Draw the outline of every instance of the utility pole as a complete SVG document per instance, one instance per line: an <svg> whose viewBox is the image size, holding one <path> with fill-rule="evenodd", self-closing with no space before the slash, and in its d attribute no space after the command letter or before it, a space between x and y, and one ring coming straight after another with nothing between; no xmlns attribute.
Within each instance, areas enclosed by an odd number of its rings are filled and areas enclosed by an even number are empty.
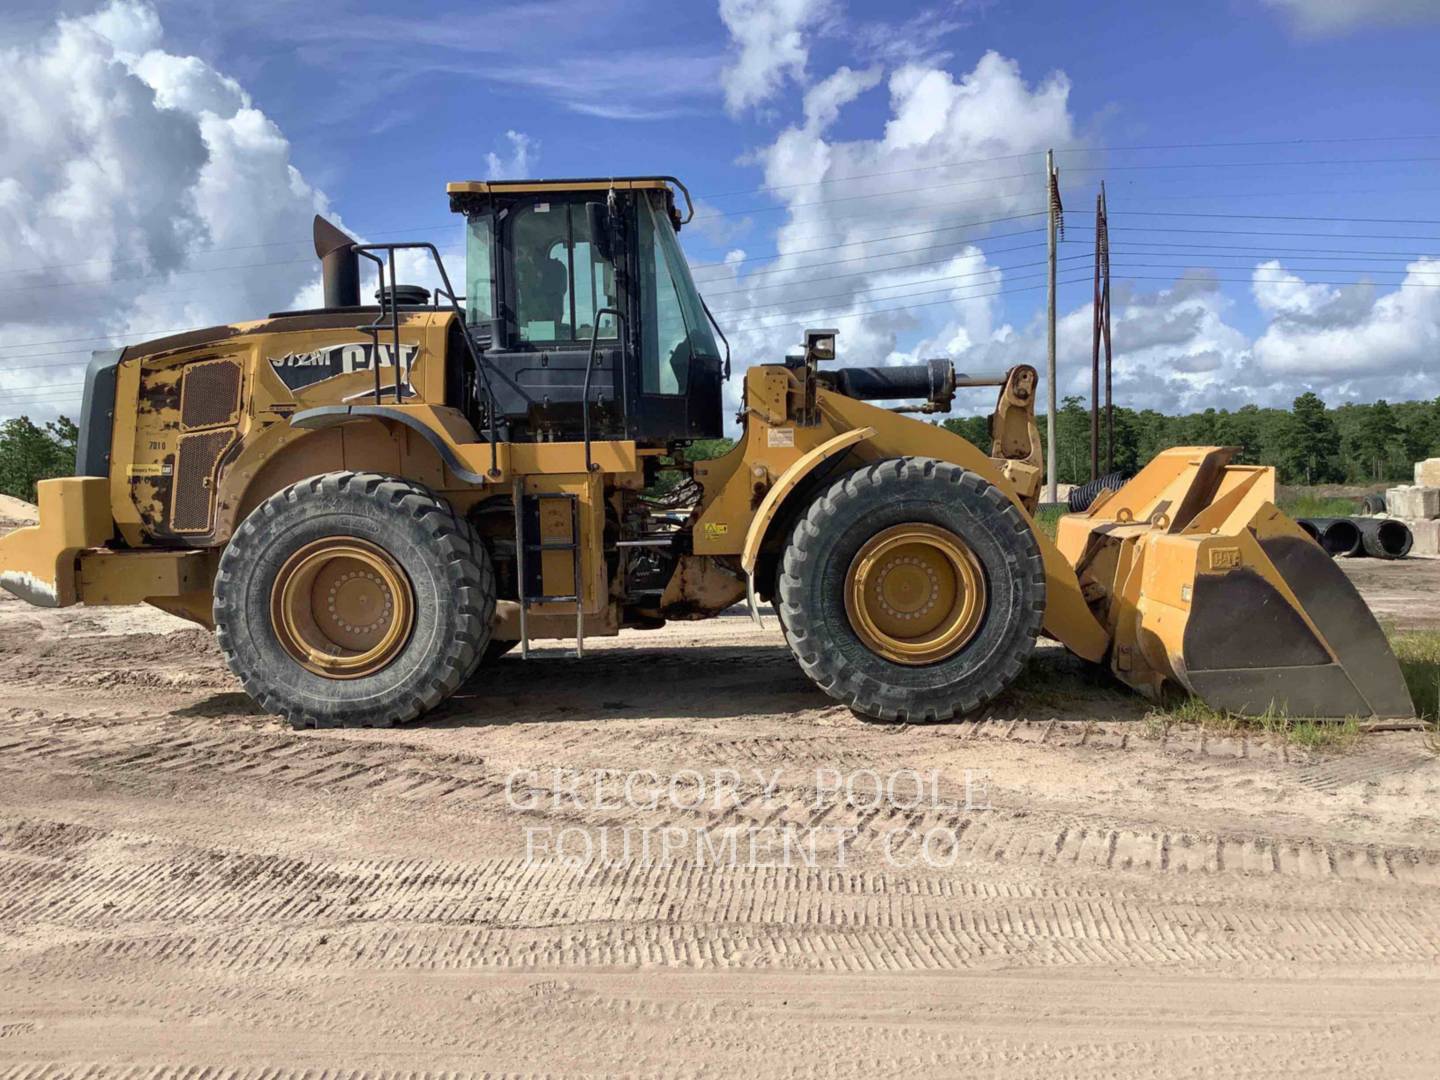
<svg viewBox="0 0 1440 1080"><path fill-rule="evenodd" d="M1096 206L1094 281L1092 307L1092 371L1090 405L1090 478L1092 482L1099 478L1100 396L1100 351L1102 308L1101 285L1101 253L1102 201L1097 191Z"/></svg>
<svg viewBox="0 0 1440 1080"><path fill-rule="evenodd" d="M1046 151L1047 194L1048 301L1047 310L1047 388L1048 394L1046 479L1047 487L1047 502L1057 503L1057 377L1056 310L1057 226L1061 210L1053 150Z"/></svg>
<svg viewBox="0 0 1440 1080"><path fill-rule="evenodd" d="M1108 209L1104 181L1100 185L1097 237L1100 258L1101 292L1101 325L1105 355L1104 367L1106 430L1106 473L1114 472L1114 421L1112 391L1111 290L1108 233Z"/></svg>

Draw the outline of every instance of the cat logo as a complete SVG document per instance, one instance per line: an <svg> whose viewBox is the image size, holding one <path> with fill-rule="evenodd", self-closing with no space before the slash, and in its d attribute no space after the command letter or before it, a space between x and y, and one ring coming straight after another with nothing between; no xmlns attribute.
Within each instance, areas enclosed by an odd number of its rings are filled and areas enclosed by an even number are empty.
<svg viewBox="0 0 1440 1080"><path fill-rule="evenodd" d="M333 345L309 352L293 353L270 360L272 367L289 389L298 390L341 375L373 370L378 346L369 341ZM413 389L409 386L411 369L419 346L403 343L400 348L400 375L404 396L413 396ZM393 368L393 344L381 342L378 347L378 368Z"/></svg>
<svg viewBox="0 0 1440 1080"><path fill-rule="evenodd" d="M1209 565L1211 570L1228 570L1240 567L1242 561L1240 548L1236 547L1215 547L1210 549L1209 556Z"/></svg>

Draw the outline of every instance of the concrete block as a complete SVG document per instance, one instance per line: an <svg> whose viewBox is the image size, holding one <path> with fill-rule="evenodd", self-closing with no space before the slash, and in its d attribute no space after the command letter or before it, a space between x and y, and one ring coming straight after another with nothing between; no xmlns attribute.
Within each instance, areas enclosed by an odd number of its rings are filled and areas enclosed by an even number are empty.
<svg viewBox="0 0 1440 1080"><path fill-rule="evenodd" d="M1431 458L1415 463L1414 470L1415 485L1422 487L1440 487L1440 458Z"/></svg>
<svg viewBox="0 0 1440 1080"><path fill-rule="evenodd" d="M1414 539L1410 554L1417 555L1440 556L1440 520L1414 520L1405 522L1411 529Z"/></svg>
<svg viewBox="0 0 1440 1080"><path fill-rule="evenodd" d="M1391 516L1411 520L1426 520L1440 518L1440 487L1403 486L1386 490L1386 510Z"/></svg>

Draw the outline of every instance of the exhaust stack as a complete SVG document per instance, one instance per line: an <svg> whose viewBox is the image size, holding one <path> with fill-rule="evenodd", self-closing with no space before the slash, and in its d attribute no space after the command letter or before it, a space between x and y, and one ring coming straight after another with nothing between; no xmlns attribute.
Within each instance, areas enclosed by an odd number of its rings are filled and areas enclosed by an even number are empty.
<svg viewBox="0 0 1440 1080"><path fill-rule="evenodd" d="M321 261L325 308L360 306L359 258L353 249L357 241L322 217L317 214L314 220L313 233L316 255Z"/></svg>

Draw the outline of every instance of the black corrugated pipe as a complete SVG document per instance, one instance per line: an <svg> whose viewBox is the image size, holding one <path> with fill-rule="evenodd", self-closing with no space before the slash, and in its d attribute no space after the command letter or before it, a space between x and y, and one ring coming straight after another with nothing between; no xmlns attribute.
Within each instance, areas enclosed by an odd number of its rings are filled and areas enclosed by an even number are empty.
<svg viewBox="0 0 1440 1080"><path fill-rule="evenodd" d="M1296 524L1313 540L1317 543L1321 542L1320 530L1314 524L1310 519L1301 518L1296 520Z"/></svg>
<svg viewBox="0 0 1440 1080"><path fill-rule="evenodd" d="M1405 557L1409 552L1413 543L1413 534L1405 523L1396 519L1362 518L1355 521L1359 529L1365 554L1381 559L1397 559Z"/></svg>
<svg viewBox="0 0 1440 1080"><path fill-rule="evenodd" d="M1072 488L1068 497L1068 508L1071 513L1078 513L1086 511L1103 490L1119 490L1127 481L1126 475L1119 471L1103 475L1096 479Z"/></svg>
<svg viewBox="0 0 1440 1080"><path fill-rule="evenodd" d="M1309 528L1304 524L1300 525L1308 531L1313 528L1321 545L1332 557L1356 555L1362 551L1362 542L1360 530L1353 520L1346 518L1309 518L1303 520L1309 524Z"/></svg>

